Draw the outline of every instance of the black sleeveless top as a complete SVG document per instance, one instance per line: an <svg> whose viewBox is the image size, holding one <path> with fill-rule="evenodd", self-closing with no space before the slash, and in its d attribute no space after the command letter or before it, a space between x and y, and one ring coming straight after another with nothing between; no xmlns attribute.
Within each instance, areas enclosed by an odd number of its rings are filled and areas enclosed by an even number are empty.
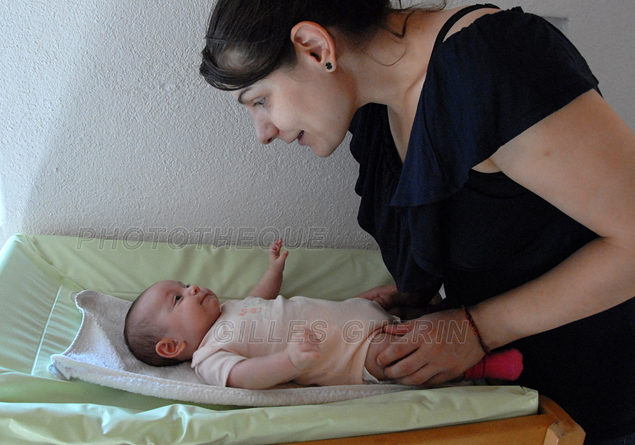
<svg viewBox="0 0 635 445"><path fill-rule="evenodd" d="M351 124L351 152L360 165L356 191L361 197L358 224L375 238L400 291L420 291L432 296L443 283L449 303L455 306L475 304L531 280L547 272L597 235L502 173L486 174L473 171L472 167L489 158L500 146L589 90L597 88L597 81L583 58L563 34L541 18L516 8L482 17L443 41L454 21L447 23L436 42L421 95L405 161L401 163L390 131L386 106L372 103L359 109ZM557 401L590 435L621 435L635 429L635 299L621 305L590 318L514 343L524 355L524 370L518 383L534 388Z"/></svg>

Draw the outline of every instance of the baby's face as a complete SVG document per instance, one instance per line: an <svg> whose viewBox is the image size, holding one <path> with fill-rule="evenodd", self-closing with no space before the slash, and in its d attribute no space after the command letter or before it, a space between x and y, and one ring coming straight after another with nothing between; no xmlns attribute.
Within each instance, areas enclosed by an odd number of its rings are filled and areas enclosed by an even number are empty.
<svg viewBox="0 0 635 445"><path fill-rule="evenodd" d="M189 349L196 350L203 338L218 318L220 314L220 304L216 295L209 289L192 285L186 285L180 282L169 280L156 283L147 290L139 304L138 310L147 311L152 311L155 322L164 329L165 336L186 342Z"/></svg>

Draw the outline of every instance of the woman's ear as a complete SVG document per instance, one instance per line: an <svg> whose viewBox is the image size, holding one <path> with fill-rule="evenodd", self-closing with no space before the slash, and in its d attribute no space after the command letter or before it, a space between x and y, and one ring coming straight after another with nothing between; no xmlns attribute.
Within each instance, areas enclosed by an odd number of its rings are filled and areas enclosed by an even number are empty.
<svg viewBox="0 0 635 445"><path fill-rule="evenodd" d="M171 338L162 338L156 345L155 349L158 355L165 358L171 358L169 359L177 358L186 347L187 346L185 342L180 342Z"/></svg>
<svg viewBox="0 0 635 445"><path fill-rule="evenodd" d="M323 69L330 71L334 70L336 66L334 41L330 33L324 28L315 22L304 21L295 25L291 31L291 39L294 45L298 59L302 58L312 63L317 63Z"/></svg>

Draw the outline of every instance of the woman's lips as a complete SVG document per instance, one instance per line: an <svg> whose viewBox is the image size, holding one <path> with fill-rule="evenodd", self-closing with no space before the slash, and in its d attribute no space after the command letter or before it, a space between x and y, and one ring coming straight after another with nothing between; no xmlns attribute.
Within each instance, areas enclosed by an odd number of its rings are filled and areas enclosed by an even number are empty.
<svg viewBox="0 0 635 445"><path fill-rule="evenodd" d="M297 139L298 143L302 146L306 145L303 139L305 133L303 132L305 131L301 131L298 136Z"/></svg>

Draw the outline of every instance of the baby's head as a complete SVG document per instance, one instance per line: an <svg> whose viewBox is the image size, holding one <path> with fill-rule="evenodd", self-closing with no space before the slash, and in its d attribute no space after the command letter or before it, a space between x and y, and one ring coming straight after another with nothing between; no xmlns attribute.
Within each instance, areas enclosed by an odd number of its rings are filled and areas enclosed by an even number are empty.
<svg viewBox="0 0 635 445"><path fill-rule="evenodd" d="M126 343L131 351L140 361L155 366L167 366L190 360L206 334L220 316L220 304L216 295L209 289L170 280L157 282L141 293L131 306L125 320L124 336Z"/></svg>

